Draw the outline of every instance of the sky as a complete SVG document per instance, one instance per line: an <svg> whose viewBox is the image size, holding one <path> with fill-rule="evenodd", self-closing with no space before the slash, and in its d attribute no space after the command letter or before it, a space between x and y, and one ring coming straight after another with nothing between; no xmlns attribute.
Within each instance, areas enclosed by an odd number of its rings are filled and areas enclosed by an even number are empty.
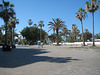
<svg viewBox="0 0 100 75"><path fill-rule="evenodd" d="M4 0L6 1L10 1L10 3L13 3L15 5L14 10L15 10L17 19L19 19L19 23L20 24L16 25L16 32L19 33L20 33L21 30L28 26L29 28L28 21L30 19L32 19L33 23L31 26L33 26L33 24L37 24L38 26L38 22L42 20L43 22L44 20L45 27L44 25L43 30L45 30L49 35L53 33L53 30L52 30L49 32L48 33L49 28L48 24L51 20L53 23L52 18L57 19L55 18L59 18L63 21L65 21L65 25L66 23L68 29L71 30L72 28L72 24L76 24L77 25L79 30L80 30L80 34L81 32L81 22L77 19L75 18L76 14L76 13L81 7L85 9L85 2L89 0ZM92 14L88 12L87 11L87 16L85 20L83 20L83 24L84 32L86 28L87 29L92 33ZM99 24L100 18L100 9L96 11L94 15L95 30L95 34L100 33L100 22ZM3 20L0 17L0 26L4 24ZM0 4L2 1L0 0Z"/></svg>

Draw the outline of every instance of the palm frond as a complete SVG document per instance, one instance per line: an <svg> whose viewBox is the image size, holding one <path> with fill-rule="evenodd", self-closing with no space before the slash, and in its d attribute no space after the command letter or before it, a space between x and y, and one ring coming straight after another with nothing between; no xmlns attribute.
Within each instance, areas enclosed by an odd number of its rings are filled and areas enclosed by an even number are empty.
<svg viewBox="0 0 100 75"><path fill-rule="evenodd" d="M4 2L4 6L7 7L9 6L9 2Z"/></svg>
<svg viewBox="0 0 100 75"><path fill-rule="evenodd" d="M56 25L56 20L52 18L52 19Z"/></svg>
<svg viewBox="0 0 100 75"><path fill-rule="evenodd" d="M95 0L91 0L88 2L86 2L86 10L90 12L95 12L97 9L98 11L100 0L99 1Z"/></svg>
<svg viewBox="0 0 100 75"><path fill-rule="evenodd" d="M10 7L14 7L14 4L10 4Z"/></svg>
<svg viewBox="0 0 100 75"><path fill-rule="evenodd" d="M48 26L49 25L54 25L54 23L53 22L49 22Z"/></svg>

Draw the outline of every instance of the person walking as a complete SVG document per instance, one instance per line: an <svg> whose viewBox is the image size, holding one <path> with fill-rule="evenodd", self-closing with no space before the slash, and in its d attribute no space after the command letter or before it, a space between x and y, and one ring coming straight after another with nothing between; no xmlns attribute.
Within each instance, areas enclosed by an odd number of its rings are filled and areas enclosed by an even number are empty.
<svg viewBox="0 0 100 75"><path fill-rule="evenodd" d="M38 40L38 48L40 48L40 42Z"/></svg>
<svg viewBox="0 0 100 75"><path fill-rule="evenodd" d="M43 49L43 42L41 42L41 46Z"/></svg>

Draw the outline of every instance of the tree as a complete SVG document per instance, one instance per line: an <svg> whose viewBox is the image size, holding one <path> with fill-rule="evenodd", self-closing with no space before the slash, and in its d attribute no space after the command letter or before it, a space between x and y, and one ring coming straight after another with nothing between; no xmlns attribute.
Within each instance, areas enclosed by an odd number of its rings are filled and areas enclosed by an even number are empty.
<svg viewBox="0 0 100 75"><path fill-rule="evenodd" d="M16 17L12 17L14 18L11 18L7 25L7 27L11 29L11 43L14 43L14 30L16 26L16 24L19 24L18 18L17 20Z"/></svg>
<svg viewBox="0 0 100 75"><path fill-rule="evenodd" d="M76 14L76 18L80 20L81 22L82 32L82 36L83 44L85 47L84 35L83 28L83 24L82 20L86 18L86 13L85 9L80 8Z"/></svg>
<svg viewBox="0 0 100 75"><path fill-rule="evenodd" d="M52 26L48 27L51 29L49 30L54 29L56 30L56 41L58 46L59 44L59 38L58 40L59 33L58 35L59 30L65 27L66 26L64 21L60 20L62 19L56 18L58 19L53 19L52 18L53 22L49 22L49 24L47 24Z"/></svg>
<svg viewBox="0 0 100 75"><path fill-rule="evenodd" d="M39 23L38 27L39 25L40 29L40 42L43 41L42 36L41 37L42 33L42 27L44 27L44 26L43 22L45 21L41 21L37 23Z"/></svg>
<svg viewBox="0 0 100 75"><path fill-rule="evenodd" d="M3 34L2 33L1 28L0 31L0 45L1 43L1 39Z"/></svg>
<svg viewBox="0 0 100 75"><path fill-rule="evenodd" d="M79 40L77 41L82 42L82 34L80 34L82 33L78 34ZM84 35L85 35L85 34L84 33Z"/></svg>
<svg viewBox="0 0 100 75"><path fill-rule="evenodd" d="M91 40L92 36L92 33L89 32L88 29L85 29L84 36L85 37L85 41L90 40Z"/></svg>
<svg viewBox="0 0 100 75"><path fill-rule="evenodd" d="M69 33L68 34L68 29L67 28L63 28L61 34L65 39L65 42L67 40L67 36Z"/></svg>
<svg viewBox="0 0 100 75"><path fill-rule="evenodd" d="M36 27L27 27L25 28L21 31L21 35L30 43L28 44L34 44L34 42L36 42L41 38L39 37L40 35L40 29ZM45 39L45 35L47 35L47 33L43 30L41 30L42 31L42 35L41 36L43 40Z"/></svg>
<svg viewBox="0 0 100 75"><path fill-rule="evenodd" d="M68 30L68 35L66 39L68 42L71 42L72 38L71 40L71 34L72 34L71 30Z"/></svg>
<svg viewBox="0 0 100 75"><path fill-rule="evenodd" d="M29 19L28 24L31 25L33 24L31 23L33 23L31 19Z"/></svg>
<svg viewBox="0 0 100 75"><path fill-rule="evenodd" d="M100 39L100 33L98 34L96 34L95 37L96 39Z"/></svg>
<svg viewBox="0 0 100 75"><path fill-rule="evenodd" d="M49 37L49 38L53 44L55 41L56 35L55 34L51 34Z"/></svg>
<svg viewBox="0 0 100 75"><path fill-rule="evenodd" d="M37 27L37 24L34 24L33 27Z"/></svg>
<svg viewBox="0 0 100 75"><path fill-rule="evenodd" d="M12 17L16 14L15 13L12 7L14 7L14 5L9 3L10 2L6 2L3 0L3 4L0 4L1 9L0 13L0 17L4 20L6 26L5 27L6 31L5 29L5 46L7 46L7 23L11 17Z"/></svg>
<svg viewBox="0 0 100 75"><path fill-rule="evenodd" d="M91 13L92 13L93 25L93 31L92 35L93 47L95 45L94 40L94 12L99 9L99 4L100 0L99 1L95 0L90 0L86 2L86 10Z"/></svg>
<svg viewBox="0 0 100 75"><path fill-rule="evenodd" d="M76 40L77 35L81 32L80 31L79 28L78 30L76 24L73 24L72 27L72 34L74 38L74 43Z"/></svg>
<svg viewBox="0 0 100 75"><path fill-rule="evenodd" d="M56 35L55 34L51 34L49 37L49 38L53 44L55 41ZM62 37L59 35L58 37L58 41L61 42L62 41Z"/></svg>
<svg viewBox="0 0 100 75"><path fill-rule="evenodd" d="M14 32L14 30L16 26L16 24L19 24L18 18L17 20L16 17L14 17L10 19L7 24L7 28L8 38L7 39L11 39L9 44L12 44L10 43L14 42L15 33L16 34L18 34ZM2 25L4 26L0 27L1 29L5 30L7 29L5 29L6 25ZM9 37L10 34L10 38ZM8 40L8 41L9 41L10 40Z"/></svg>

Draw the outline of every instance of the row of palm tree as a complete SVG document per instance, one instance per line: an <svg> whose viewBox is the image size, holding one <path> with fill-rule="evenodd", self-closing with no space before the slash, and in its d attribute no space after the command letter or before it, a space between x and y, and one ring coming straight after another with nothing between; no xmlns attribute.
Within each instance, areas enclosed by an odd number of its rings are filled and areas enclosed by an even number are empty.
<svg viewBox="0 0 100 75"><path fill-rule="evenodd" d="M44 21L40 20L42 21L37 22L40 23L38 25L40 28L40 43L42 40L42 27L44 27ZM28 24L31 25L33 24L31 23L33 23L31 19L29 19ZM37 24L34 24L34 27L37 27Z"/></svg>
<svg viewBox="0 0 100 75"><path fill-rule="evenodd" d="M57 45L59 45L58 35L59 37L58 33L60 29L66 28L65 22L58 18L57 19L53 19L52 18L53 22L49 22L48 26L49 25L51 26L49 28L51 29L49 31L53 29L54 33L56 29L56 37ZM42 41L41 34L42 36L42 32L41 31L43 26L44 28L44 21L39 21L38 24L39 22L38 26L40 27L40 42ZM33 20L29 19L28 24L31 25L32 25L32 21ZM35 27L37 27L35 23L34 26Z"/></svg>
<svg viewBox="0 0 100 75"><path fill-rule="evenodd" d="M19 24L19 20L17 19L15 18L17 17L14 17L12 18L8 21L7 26L7 30L9 30L11 31L12 36L11 39L12 37L11 43L14 42L14 30L16 26L16 24ZM6 29L5 29L6 25L2 25L0 28L1 30L6 30Z"/></svg>
<svg viewBox="0 0 100 75"><path fill-rule="evenodd" d="M95 0L90 0L86 2L86 6L86 10L85 9L81 8L80 8L76 14L76 18L80 20L81 22L82 33L83 45L85 45L84 37L83 26L83 19L85 19L87 15L87 12L86 12L87 9L87 11L92 13L93 21L93 34L92 35L93 45L95 45L94 40L94 12L99 9L99 6L100 0L99 1ZM6 2L3 0L3 4L0 4L0 9L3 11L0 11L0 17L4 20L5 24L5 45L7 45L7 24L10 18L13 18L15 14L14 10L12 9L14 6L15 5L8 3L10 2ZM58 33L60 29L64 29L63 30L66 34L68 30L66 28L65 22L58 18L57 19L53 19L52 18L53 22L49 22L48 26L49 24L50 27L48 28L50 28L49 32L52 28L55 33L56 30L56 37L57 45L59 45L58 37L59 33ZM40 27L40 42L42 38L41 37L42 32L41 34L42 27L44 27L43 21L40 21L38 26ZM28 21L29 25L33 25L31 24L33 23L31 19L29 19L29 23ZM75 25L74 24L72 29L74 30L75 29ZM65 35L64 33L63 35ZM76 35L75 36L76 38Z"/></svg>
<svg viewBox="0 0 100 75"><path fill-rule="evenodd" d="M5 45L7 48L7 24L9 20L9 19L14 17L15 13L13 9L14 5L9 3L9 2L3 0L1 1L4 3L0 4L0 11L1 9L0 14L0 18L2 18L4 20L5 24Z"/></svg>
<svg viewBox="0 0 100 75"><path fill-rule="evenodd" d="M99 1L95 0L90 0L86 2L86 9L85 11L85 9L81 8L80 8L76 14L76 18L80 20L81 21L82 35L83 45L85 45L84 35L83 28L83 19L85 19L87 15L87 12L86 12L87 9L87 11L92 13L93 21L93 31L92 35L93 47L95 45L94 40L94 12L99 9L99 6L100 0ZM52 18L53 22L49 22L48 26L49 25L50 25L49 29L50 28L49 32L52 28L54 32L56 29L56 35L57 45L59 45L58 38L58 32L61 28L65 28L63 30L65 34L62 35L65 35L67 33L65 32L69 30L66 30L65 23L65 22L58 18L57 19L53 19ZM72 26L73 32L74 30L75 28L76 30L75 25ZM79 33L79 31L76 32ZM73 36L75 37L77 36ZM73 33L73 35L74 35L74 34ZM74 39L75 39L76 38L74 38Z"/></svg>
<svg viewBox="0 0 100 75"><path fill-rule="evenodd" d="M94 12L98 10L99 8L99 6L100 0L99 1L95 0L90 0L86 2L86 10L91 13L92 13L93 25L93 31L92 35L93 47L95 45L94 40ZM83 28L83 24L82 20L86 18L87 12L86 13L85 9L80 8L76 14L76 18L80 20L81 21L82 33L83 45L85 45L84 36Z"/></svg>

